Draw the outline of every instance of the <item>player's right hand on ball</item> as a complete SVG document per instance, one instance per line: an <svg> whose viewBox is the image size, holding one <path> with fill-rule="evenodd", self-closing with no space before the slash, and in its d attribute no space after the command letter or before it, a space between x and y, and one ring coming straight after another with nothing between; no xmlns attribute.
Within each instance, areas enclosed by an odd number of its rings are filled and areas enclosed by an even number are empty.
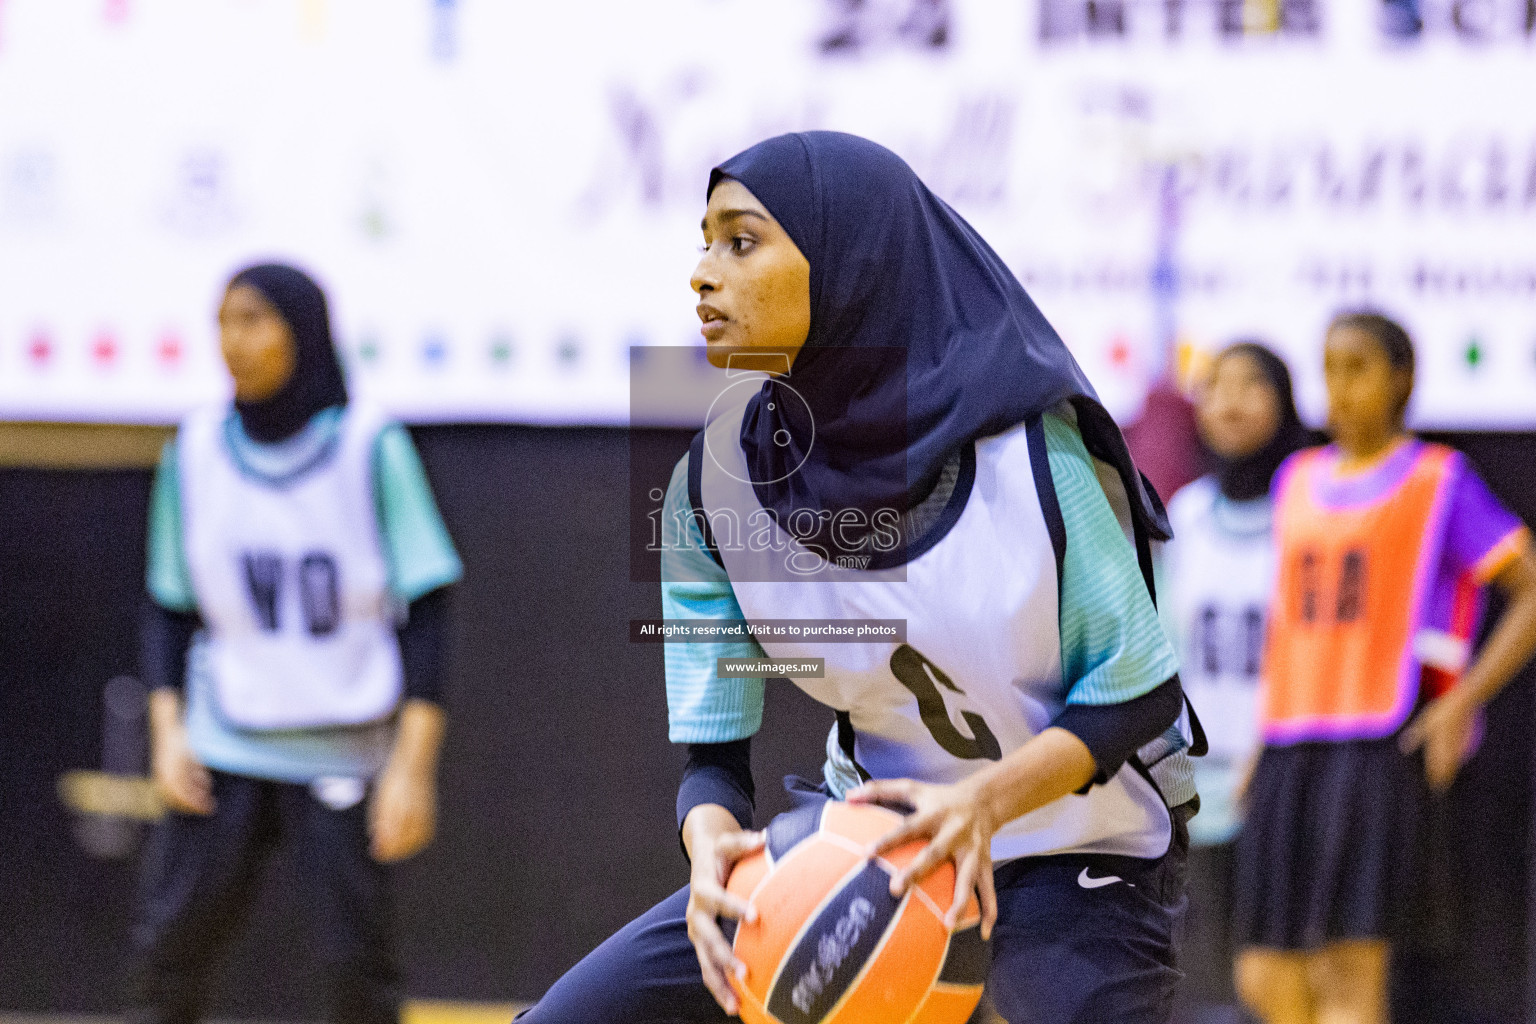
<svg viewBox="0 0 1536 1024"><path fill-rule="evenodd" d="M186 814L209 815L215 810L211 773L196 759L187 742L184 731L179 728L165 731L155 737L152 761L152 772L157 791L166 807L171 811Z"/></svg>
<svg viewBox="0 0 1536 1024"><path fill-rule="evenodd" d="M751 922L756 920L756 910L743 900L726 891L726 882L737 861L763 847L764 833L730 830L717 832L707 829L694 829L691 836L690 851L692 862L689 900L686 911L687 933L695 948L705 984L725 1013L735 1016L739 1008L738 999L728 979L733 975L742 980L747 969L736 957L719 924L720 917Z"/></svg>

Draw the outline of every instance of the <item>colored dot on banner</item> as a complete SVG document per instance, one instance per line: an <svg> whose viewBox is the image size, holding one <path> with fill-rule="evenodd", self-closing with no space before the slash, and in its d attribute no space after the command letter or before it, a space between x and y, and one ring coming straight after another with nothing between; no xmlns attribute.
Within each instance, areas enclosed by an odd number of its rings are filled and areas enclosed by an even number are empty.
<svg viewBox="0 0 1536 1024"><path fill-rule="evenodd" d="M54 351L54 346L51 338L46 332L40 331L33 334L27 346L27 354L34 367L40 368L46 365L51 361Z"/></svg>
<svg viewBox="0 0 1536 1024"><path fill-rule="evenodd" d="M1479 339L1475 335L1469 341L1463 355L1465 362L1470 369L1477 370L1483 359L1484 353Z"/></svg>
<svg viewBox="0 0 1536 1024"><path fill-rule="evenodd" d="M557 350L557 359L561 366L567 368L572 368L578 363L581 354L578 340L574 338L567 338L562 340Z"/></svg>
<svg viewBox="0 0 1536 1024"><path fill-rule="evenodd" d="M104 0L103 17L110 24L120 24L126 21L131 13L129 0Z"/></svg>
<svg viewBox="0 0 1536 1024"><path fill-rule="evenodd" d="M323 38L326 25L327 7L326 0L301 0L300 9L300 25L302 37L311 42Z"/></svg>
<svg viewBox="0 0 1536 1024"><path fill-rule="evenodd" d="M434 58L441 63L449 63L456 57L458 50L458 31L456 5L456 0L432 0L431 52Z"/></svg>
<svg viewBox="0 0 1536 1024"><path fill-rule="evenodd" d="M184 354L184 348L180 338L175 332L169 332L161 337L157 349L157 353L160 360L166 367L176 367L180 365Z"/></svg>
<svg viewBox="0 0 1536 1024"><path fill-rule="evenodd" d="M511 339L505 336L496 336L490 343L489 353L491 361L499 367L505 367L513 361L514 349Z"/></svg>
<svg viewBox="0 0 1536 1024"><path fill-rule="evenodd" d="M422 354L424 361L430 366L440 366L446 362L448 355L448 347L446 341L438 336L430 336L423 342Z"/></svg>
<svg viewBox="0 0 1536 1024"><path fill-rule="evenodd" d="M91 347L91 356L98 365L104 366L111 365L117 358L119 349L116 337L110 331L104 331L96 336Z"/></svg>
<svg viewBox="0 0 1536 1024"><path fill-rule="evenodd" d="M357 351L358 358L365 363L376 363L381 356L381 346L377 339L368 336L359 345Z"/></svg>
<svg viewBox="0 0 1536 1024"><path fill-rule="evenodd" d="M1120 371L1128 368L1131 360L1131 352L1130 345L1124 337L1116 337L1112 342L1109 349L1109 360L1112 366Z"/></svg>
<svg viewBox="0 0 1536 1024"><path fill-rule="evenodd" d="M361 230L369 239L377 241L386 238L390 233L390 222L382 207L373 204L363 214L360 221Z"/></svg>

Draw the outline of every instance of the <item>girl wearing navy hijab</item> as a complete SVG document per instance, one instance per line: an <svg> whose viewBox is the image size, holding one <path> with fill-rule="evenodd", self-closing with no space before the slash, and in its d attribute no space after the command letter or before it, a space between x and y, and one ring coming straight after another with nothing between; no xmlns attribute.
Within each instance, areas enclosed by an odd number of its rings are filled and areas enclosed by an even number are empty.
<svg viewBox="0 0 1536 1024"><path fill-rule="evenodd" d="M392 951L386 864L410 857L431 841L435 816L435 767L444 724L440 694L447 591L462 571L409 436L366 403L350 401L332 342L324 293L293 266L266 264L243 269L228 284L219 313L222 352L234 382L234 400L190 415L163 453L151 500L143 670L151 689L152 769L167 811L146 854L144 895L132 936L128 1019L146 1024L189 1024L200 1016L212 962L250 908L260 867L279 843L293 846L329 995L326 1019L347 1024L395 1024L401 993Z"/></svg>
<svg viewBox="0 0 1536 1024"><path fill-rule="evenodd" d="M563 977L522 1020L529 1023L719 1021L739 1013L741 971L720 923L752 918L747 906L723 889L733 863L766 841L753 827L749 739L760 728L764 681L718 678L719 657L824 657L826 677L793 681L838 714L821 785L792 793L801 810L835 799L893 804L911 812L870 854L921 835L930 849L892 880L896 896L948 858L957 863L957 893L978 892L981 921L948 923L962 946L990 937L992 965L976 960L962 981L987 982L995 1007L1009 1022L1166 1022L1176 977L1171 929L1182 898L1182 864L1192 792L1175 655L1159 625L1133 542L1167 536L1166 520L1081 371L1014 277L981 238L887 149L851 135L817 132L771 138L719 166L711 176L702 257L691 279L712 363L762 373L730 388L670 481L662 568L666 618L905 618L906 641L865 644L675 644L664 649L671 740L690 745L677 805L681 838L692 865L689 885L619 932ZM852 980L835 971L804 1018L818 1021ZM756 523L770 543L752 545L730 522Z"/></svg>
<svg viewBox="0 0 1536 1024"><path fill-rule="evenodd" d="M1236 837L1242 825L1240 790L1260 747L1258 702L1265 630L1274 576L1273 507L1269 496L1271 481L1284 460L1313 441L1298 415L1288 366L1268 346L1256 341L1241 341L1225 347L1215 359L1196 406L1200 437L1214 470L1180 489L1167 505L1177 539L1164 547L1160 564L1161 607L1168 630L1182 654L1184 687L1210 730L1211 754L1195 764L1202 811L1190 824L1189 916L1183 939L1189 976L1180 995L1192 1005L1234 1004L1232 909Z"/></svg>

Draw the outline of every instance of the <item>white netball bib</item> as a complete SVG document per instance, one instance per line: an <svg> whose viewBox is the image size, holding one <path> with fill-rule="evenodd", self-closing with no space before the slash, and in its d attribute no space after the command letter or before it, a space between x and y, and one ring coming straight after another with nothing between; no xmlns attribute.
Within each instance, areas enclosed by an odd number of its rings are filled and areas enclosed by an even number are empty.
<svg viewBox="0 0 1536 1024"><path fill-rule="evenodd" d="M382 719L393 713L401 697L402 667L375 504L372 465L374 444L385 421L376 410L352 402L345 411L333 441L309 465L282 479L266 479L243 468L236 460L225 433L233 426L227 406L189 416L178 436L183 539L200 611L207 627L204 653L219 711L234 726L255 731L357 725Z"/></svg>
<svg viewBox="0 0 1536 1024"><path fill-rule="evenodd" d="M763 642L766 653L777 658L824 657L825 677L792 680L822 704L848 712L855 730L857 760L874 778L911 778L934 783L954 783L1021 746L1049 724L1063 708L1056 561L1032 471L1024 425L975 444L975 476L958 519L940 541L899 569L875 571L839 568L820 561L820 570L798 579L786 567L790 558L803 568L819 560L775 524L757 500L738 441L742 407L738 404L708 425L699 482L703 508L716 525L733 518L744 526L733 535L712 531L746 619L899 619L907 621L907 643ZM1170 815L1155 787L1128 765L1107 782L1083 795L1070 795L1002 827L992 844L994 860L1069 852L1095 852L1155 858L1166 853L1171 837Z"/></svg>
<svg viewBox="0 0 1536 1024"><path fill-rule="evenodd" d="M1169 610L1179 636L1184 689L1206 725L1213 762L1242 762L1258 744L1257 689L1262 661L1267 609L1273 583L1273 546L1268 499L1236 504L1222 498L1214 479L1205 477L1183 488L1168 505L1176 539L1164 547L1164 564L1170 584Z"/></svg>

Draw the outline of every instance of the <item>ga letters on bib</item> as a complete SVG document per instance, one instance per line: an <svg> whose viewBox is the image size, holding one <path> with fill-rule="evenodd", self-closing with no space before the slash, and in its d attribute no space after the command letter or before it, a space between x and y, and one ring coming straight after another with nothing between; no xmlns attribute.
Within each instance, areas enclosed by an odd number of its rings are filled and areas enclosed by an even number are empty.
<svg viewBox="0 0 1536 1024"><path fill-rule="evenodd" d="M1443 446L1412 441L1359 479L1338 477L1336 449L1324 448L1300 453L1283 469L1275 504L1278 573L1264 673L1262 712L1264 737L1269 743L1380 738L1397 731L1422 696L1435 697L1453 685L1468 661L1488 581L1501 565L1500 558L1521 548L1528 535L1517 519L1501 507L1458 453Z"/></svg>

